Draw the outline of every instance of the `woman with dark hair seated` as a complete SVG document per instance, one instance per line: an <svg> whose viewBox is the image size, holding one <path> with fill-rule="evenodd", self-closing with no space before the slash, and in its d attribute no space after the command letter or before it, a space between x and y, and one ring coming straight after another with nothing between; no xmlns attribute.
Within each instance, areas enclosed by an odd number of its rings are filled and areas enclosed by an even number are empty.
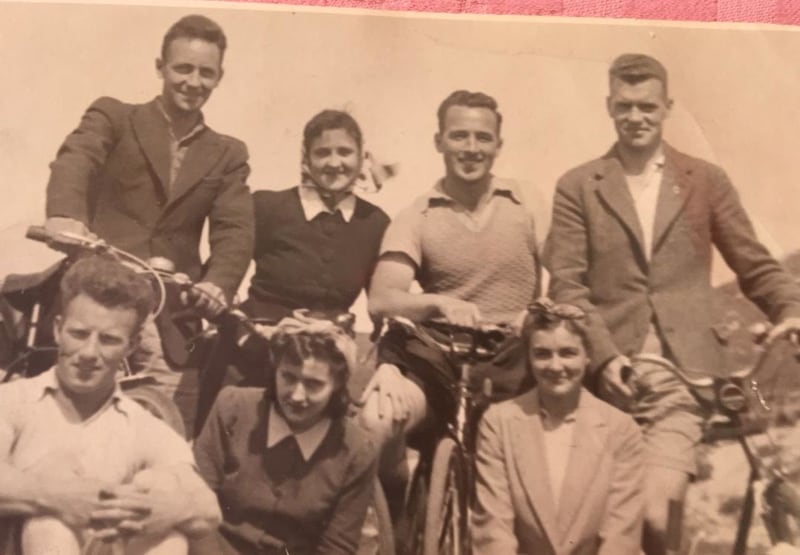
<svg viewBox="0 0 800 555"><path fill-rule="evenodd" d="M360 428L346 418L349 401L346 385L355 357L355 344L349 336L332 322L284 319L271 337L274 371L270 371L268 388L227 387L221 391L195 444L194 451L200 473L218 496L224 520L218 532L192 548L205 553L241 553L348 554L356 552L375 477L375 451Z"/></svg>
<svg viewBox="0 0 800 555"><path fill-rule="evenodd" d="M353 191L359 180L366 177L365 161L370 157L364 149L362 132L354 118L346 112L326 109L313 117L304 127L301 185L280 191L258 191L253 194L256 228L256 236L254 253L255 271L243 309L248 315L276 320L291 315L294 310L303 308L330 316L346 312L369 282L377 260L381 239L389 221L388 216L378 207L356 196ZM370 176L377 185L381 178L373 166Z"/></svg>
<svg viewBox="0 0 800 555"><path fill-rule="evenodd" d="M490 407L479 425L476 461L477 471L477 503L472 526L474 555L514 554L569 555L639 555L644 508L642 462L642 438L638 427L631 417L596 398L581 386L589 362L587 334L583 311L570 305L555 305L545 298L531 306L522 331L528 357L528 367L537 381L535 389L519 397Z"/></svg>

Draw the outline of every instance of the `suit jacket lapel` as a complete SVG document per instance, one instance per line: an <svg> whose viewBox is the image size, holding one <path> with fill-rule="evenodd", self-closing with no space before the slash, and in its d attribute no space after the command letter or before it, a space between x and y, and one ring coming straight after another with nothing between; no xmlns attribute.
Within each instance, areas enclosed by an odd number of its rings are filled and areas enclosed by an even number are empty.
<svg viewBox="0 0 800 555"><path fill-rule="evenodd" d="M588 391L583 390L575 417L576 421L572 439L572 444L559 500L557 521L559 540L565 537L578 512L581 507L588 488L594 479L597 462L602 453L603 437L602 429L606 427L605 421L597 420L597 414L591 410L591 405L595 400Z"/></svg>
<svg viewBox="0 0 800 555"><path fill-rule="evenodd" d="M680 166L676 158L676 152L666 144L664 146L665 158L664 171L658 199L653 232L653 255L657 251L670 227L686 203L692 191L691 182L688 178L691 174L691 170Z"/></svg>
<svg viewBox="0 0 800 555"><path fill-rule="evenodd" d="M171 161L169 131L165 117L160 112L155 99L133 112L131 117L133 131L154 175L158 178L161 193L166 197L169 185L170 169Z"/></svg>
<svg viewBox="0 0 800 555"><path fill-rule="evenodd" d="M518 467L520 478L534 511L537 516L552 545L556 547L558 543L555 502L549 482L546 459L544 453L543 431L538 400L535 391L528 394L529 403L524 406L524 412L520 416L520 425L514 427L515 435L511 448L514 455L514 460L526 462Z"/></svg>
<svg viewBox="0 0 800 555"><path fill-rule="evenodd" d="M640 254L644 255L643 244L643 234L639 218L620 163L612 150L603 159L602 169L594 176L598 183L597 194L601 197L602 201L618 218L636 241Z"/></svg>
<svg viewBox="0 0 800 555"><path fill-rule="evenodd" d="M208 176L209 172L218 161L223 151L224 146L216 134L206 129L190 142L188 149L180 167L178 174L170 189L169 202L172 203L184 195L203 179Z"/></svg>

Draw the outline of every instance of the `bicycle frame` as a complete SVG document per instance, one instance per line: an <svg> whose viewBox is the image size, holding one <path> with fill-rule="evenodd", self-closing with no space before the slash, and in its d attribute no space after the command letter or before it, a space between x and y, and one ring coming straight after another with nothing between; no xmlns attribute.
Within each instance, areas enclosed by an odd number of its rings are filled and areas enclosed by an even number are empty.
<svg viewBox="0 0 800 555"><path fill-rule="evenodd" d="M749 430L743 416L754 413L754 404L747 394L748 389L757 405L766 413L771 411L756 379L752 378L765 368L775 357L774 347L763 352L753 367L724 378L699 375L691 376L661 356L645 355L634 357L633 361L654 363L666 367L699 397L711 403L716 413L724 416L726 420L706 428L703 439L707 443L714 443L722 439L737 439L750 469L732 551L732 555L745 555L754 514L760 513L773 544L780 542L794 543L785 512L778 507L770 506L764 494L765 480L769 484L781 479L780 469L766 466L751 445L748 438L754 431ZM681 526L673 521L668 524L670 553L678 553ZM682 520L682 507L677 507L675 502L670 503L670 520Z"/></svg>

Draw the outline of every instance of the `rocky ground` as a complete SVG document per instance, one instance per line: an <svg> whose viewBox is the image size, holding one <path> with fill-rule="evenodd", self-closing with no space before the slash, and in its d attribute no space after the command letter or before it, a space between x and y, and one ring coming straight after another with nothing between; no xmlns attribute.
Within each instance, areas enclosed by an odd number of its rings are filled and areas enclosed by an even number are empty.
<svg viewBox="0 0 800 555"><path fill-rule="evenodd" d="M708 477L697 482L690 487L685 514L685 529L684 540L687 545L685 552L697 555L715 555L730 554L734 539L747 482L749 468L741 447L736 442L727 442L705 449ZM763 436L755 436L752 442L761 448L760 452L778 454L796 486L800 486L800 425L787 425L771 430L778 450L771 447L769 440ZM767 532L760 518L756 515L751 529L747 554L763 555L768 552L770 544Z"/></svg>

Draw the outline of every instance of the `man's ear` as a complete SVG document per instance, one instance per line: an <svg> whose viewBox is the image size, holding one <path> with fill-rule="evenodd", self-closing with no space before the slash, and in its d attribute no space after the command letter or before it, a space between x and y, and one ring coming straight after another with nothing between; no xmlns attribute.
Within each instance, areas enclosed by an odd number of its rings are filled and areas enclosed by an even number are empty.
<svg viewBox="0 0 800 555"><path fill-rule="evenodd" d="M434 144L437 151L437 152L441 153L443 149L442 148L441 144L442 138L441 132L437 132L434 136Z"/></svg>
<svg viewBox="0 0 800 555"><path fill-rule="evenodd" d="M159 78L162 78L163 76L164 61L159 57L155 59L155 67L157 71Z"/></svg>
<svg viewBox="0 0 800 555"><path fill-rule="evenodd" d="M611 96L607 96L606 99L606 108L607 114L611 117L613 117L612 106Z"/></svg>
<svg viewBox="0 0 800 555"><path fill-rule="evenodd" d="M56 345L60 345L60 338L61 330L63 319L61 315L57 315L53 320L53 334Z"/></svg>
<svg viewBox="0 0 800 555"><path fill-rule="evenodd" d="M503 138L498 136L497 141L497 150L501 150L504 144Z"/></svg>
<svg viewBox="0 0 800 555"><path fill-rule="evenodd" d="M136 333L131 337L129 342L128 351L126 357L128 357L140 346L142 337L142 331L141 326Z"/></svg>

